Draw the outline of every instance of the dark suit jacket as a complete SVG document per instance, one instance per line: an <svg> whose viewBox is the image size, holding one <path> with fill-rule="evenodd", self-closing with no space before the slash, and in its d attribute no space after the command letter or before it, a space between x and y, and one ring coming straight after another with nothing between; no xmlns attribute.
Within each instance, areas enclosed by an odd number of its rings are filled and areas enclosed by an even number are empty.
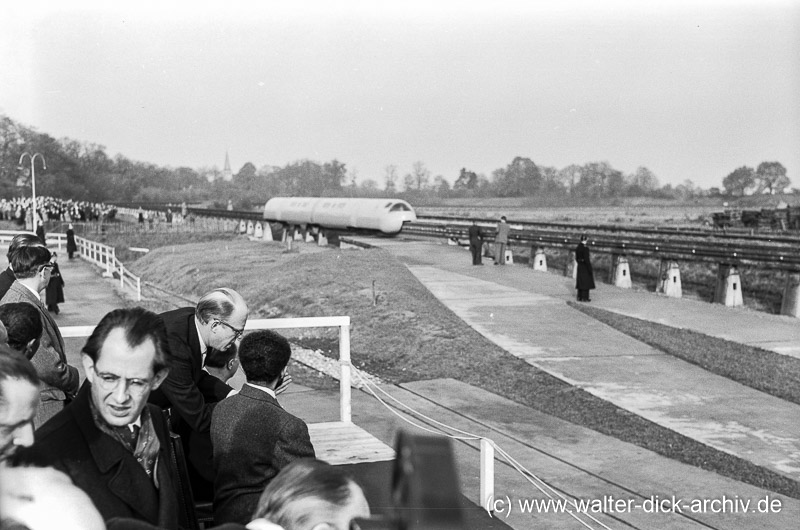
<svg viewBox="0 0 800 530"><path fill-rule="evenodd" d="M245 384L239 393L220 402L213 412L211 433L214 456L214 519L216 523L233 522L243 524L249 522L259 498L265 487L280 470L295 459L315 456L305 422L281 408L276 399L265 392Z"/></svg>
<svg viewBox="0 0 800 530"><path fill-rule="evenodd" d="M159 485L158 489L132 454L120 443L98 429L93 420L89 404L91 385L85 383L74 401L35 432L35 444L23 452L22 460L30 459L40 464L52 465L70 476L76 486L86 492L105 520L117 517L138 519L165 529L173 529L179 527L179 510L176 473L172 460L172 452L167 425L161 410L149 404L154 427L161 446L157 466Z"/></svg>
<svg viewBox="0 0 800 530"><path fill-rule="evenodd" d="M41 393L41 401L64 401L67 397L72 398L77 393L79 385L79 373L76 367L70 366L67 362L64 342L57 325L51 315L36 296L26 287L16 280L0 301L0 305L8 303L21 302L30 303L38 309L43 327L43 332L40 344L31 361L36 368L38 376L44 383Z"/></svg>
<svg viewBox="0 0 800 530"><path fill-rule="evenodd" d="M576 289L583 290L588 290L595 289L594 279L592 266L590 258L590 252L587 246L581 243L575 248L575 259L578 265L577 268Z"/></svg>
<svg viewBox="0 0 800 530"><path fill-rule="evenodd" d="M10 287L16 279L15 275L10 267L9 267L0 274L0 300L5 295Z"/></svg>
<svg viewBox="0 0 800 530"><path fill-rule="evenodd" d="M468 228L468 232L470 244L480 245L482 241L482 235L480 229L477 225L472 225Z"/></svg>
<svg viewBox="0 0 800 530"><path fill-rule="evenodd" d="M151 393L150 402L164 408L171 407L173 416L177 415L193 430L202 432L210 430L211 414L215 403L208 403L203 395L225 397L233 389L219 379L202 370L202 356L194 316L194 308L189 307L166 312L161 314L166 326L169 345L172 356L170 370L166 379L158 389Z"/></svg>

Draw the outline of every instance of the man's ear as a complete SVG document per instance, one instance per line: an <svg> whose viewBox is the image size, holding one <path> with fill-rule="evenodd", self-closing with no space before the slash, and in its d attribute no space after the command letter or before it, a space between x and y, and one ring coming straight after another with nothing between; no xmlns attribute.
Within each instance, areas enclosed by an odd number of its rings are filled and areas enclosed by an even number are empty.
<svg viewBox="0 0 800 530"><path fill-rule="evenodd" d="M81 359L85 374L86 378L90 383L94 383L93 379L95 375L94 369L94 363L90 356L85 353L81 353Z"/></svg>
<svg viewBox="0 0 800 530"><path fill-rule="evenodd" d="M40 343L40 339L36 338L31 339L23 349L23 354L29 361L33 357L37 350Z"/></svg>
<svg viewBox="0 0 800 530"><path fill-rule="evenodd" d="M154 390L158 388L163 382L166 378L169 372L168 367L159 371L155 376L153 380L151 385L151 389Z"/></svg>

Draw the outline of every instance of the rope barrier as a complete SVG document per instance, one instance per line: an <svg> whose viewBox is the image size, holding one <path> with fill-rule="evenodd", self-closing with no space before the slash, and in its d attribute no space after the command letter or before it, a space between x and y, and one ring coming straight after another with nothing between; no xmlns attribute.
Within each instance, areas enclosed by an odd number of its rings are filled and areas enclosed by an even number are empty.
<svg viewBox="0 0 800 530"><path fill-rule="evenodd" d="M569 497L552 486L522 465L507 452L491 439L450 426L432 418L418 411L394 397L364 377L360 370L352 366L354 373L363 383L364 387L391 413L406 423L431 434L442 435L454 440L465 441L473 441L486 440L509 464L517 472L550 500L555 500L554 495L573 506L574 510L565 510L566 513L586 528L595 529L595 527L580 518L576 513L578 505L575 499ZM375 389L413 415L442 428L437 430L419 424L403 416L377 394ZM580 514L607 530L612 529L590 514L586 513ZM442 429L446 429L461 434L459 436L447 433Z"/></svg>

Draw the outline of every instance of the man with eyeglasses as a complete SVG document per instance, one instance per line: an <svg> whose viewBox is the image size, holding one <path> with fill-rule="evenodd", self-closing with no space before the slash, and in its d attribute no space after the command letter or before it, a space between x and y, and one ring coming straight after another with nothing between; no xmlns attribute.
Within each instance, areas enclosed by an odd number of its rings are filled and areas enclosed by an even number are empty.
<svg viewBox="0 0 800 530"><path fill-rule="evenodd" d="M187 441L189 435L209 438L212 411L216 403L236 391L224 382L210 374L204 367L206 356L212 349L222 351L241 340L248 317L248 307L242 296L230 288L217 288L203 295L196 306L177 309L160 314L166 325L169 346L173 360L170 372L163 385L150 395L150 402L170 411L170 421L174 432ZM195 454L190 446L185 444L186 456L189 465L193 492L197 492L196 500L211 501L213 475L207 464L208 454Z"/></svg>
<svg viewBox="0 0 800 530"><path fill-rule="evenodd" d="M73 401L62 411L35 432L35 441L32 447L19 451L19 462L52 466L67 474L76 486L86 492L104 519L132 518L166 529L175 529L186 522L180 520L177 474L174 464L167 422L159 408L147 403L150 393L162 384L169 370L169 352L163 320L156 314L141 308L113 310L101 320L82 349L82 363L86 376L86 381Z"/></svg>
<svg viewBox="0 0 800 530"><path fill-rule="evenodd" d="M43 384L40 396L40 402L35 421L36 426L41 425L64 408L66 402L74 397L79 388L79 374L77 368L68 364L66 356L64 340L54 319L42 302L40 293L48 284L52 268L50 251L42 245L23 245L10 252L10 263L16 278L0 301L0 305L19 302L30 304L37 309L43 330L39 344L31 359Z"/></svg>

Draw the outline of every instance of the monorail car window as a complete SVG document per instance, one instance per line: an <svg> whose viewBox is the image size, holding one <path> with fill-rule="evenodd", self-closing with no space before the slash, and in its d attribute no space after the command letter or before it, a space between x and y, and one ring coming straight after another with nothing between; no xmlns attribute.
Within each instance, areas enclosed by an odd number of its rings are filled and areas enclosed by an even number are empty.
<svg viewBox="0 0 800 530"><path fill-rule="evenodd" d="M412 211L409 207L402 203L397 203L389 210L392 211Z"/></svg>

